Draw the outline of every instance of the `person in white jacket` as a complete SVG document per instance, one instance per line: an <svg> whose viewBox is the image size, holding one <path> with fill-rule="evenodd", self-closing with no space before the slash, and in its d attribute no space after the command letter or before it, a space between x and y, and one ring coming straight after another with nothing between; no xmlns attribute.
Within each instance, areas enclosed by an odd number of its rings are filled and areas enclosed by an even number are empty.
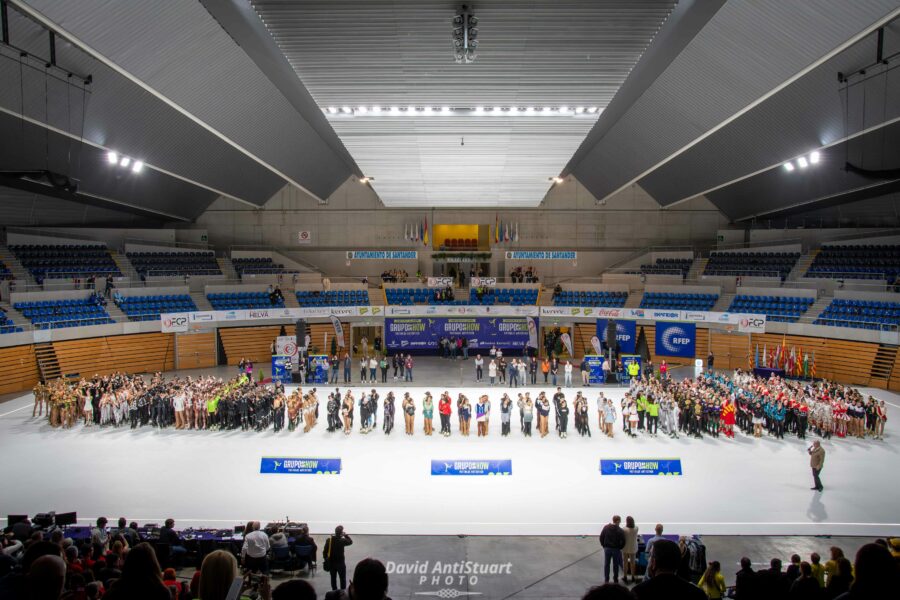
<svg viewBox="0 0 900 600"><path fill-rule="evenodd" d="M567 361L564 367L564 379L566 387L572 387L572 379L573 367L571 361Z"/></svg>

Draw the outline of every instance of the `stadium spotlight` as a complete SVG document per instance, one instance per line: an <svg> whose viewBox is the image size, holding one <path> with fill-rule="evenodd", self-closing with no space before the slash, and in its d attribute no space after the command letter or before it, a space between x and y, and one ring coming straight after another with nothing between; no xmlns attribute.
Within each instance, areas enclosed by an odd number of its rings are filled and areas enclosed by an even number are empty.
<svg viewBox="0 0 900 600"><path fill-rule="evenodd" d="M557 176L553 177L549 177L548 180L555 184L559 184L563 183L563 179L560 177Z"/></svg>
<svg viewBox="0 0 900 600"><path fill-rule="evenodd" d="M451 108L448 106L443 106L441 109L441 113L447 115L451 113Z"/></svg>
<svg viewBox="0 0 900 600"><path fill-rule="evenodd" d="M132 168L132 172L135 173L140 173L143 169L144 165L143 161L137 160L133 164Z"/></svg>
<svg viewBox="0 0 900 600"><path fill-rule="evenodd" d="M809 154L809 162L812 164L818 164L820 159L820 154L818 151L814 151Z"/></svg>
<svg viewBox="0 0 900 600"><path fill-rule="evenodd" d="M365 176L360 178L359 177L359 182L364 185L374 181L374 177L371 177Z"/></svg>
<svg viewBox="0 0 900 600"><path fill-rule="evenodd" d="M118 162L118 156L116 152L112 151L110 151L107 155L108 162L113 165L117 164Z"/></svg>
<svg viewBox="0 0 900 600"><path fill-rule="evenodd" d="M597 112L598 108L599 107L593 106L587 108L587 112L592 114Z"/></svg>
<svg viewBox="0 0 900 600"><path fill-rule="evenodd" d="M581 114L583 113L585 109L581 106L577 106L576 108L575 106L575 113L577 114Z"/></svg>
<svg viewBox="0 0 900 600"><path fill-rule="evenodd" d="M792 162L788 161L789 162L784 163L784 169L789 172L791 172L795 170L795 168Z"/></svg>
<svg viewBox="0 0 900 600"><path fill-rule="evenodd" d="M381 106L377 105L374 105L371 110L374 114L380 114L382 109L381 110Z"/></svg>
<svg viewBox="0 0 900 600"><path fill-rule="evenodd" d="M362 114L366 114L368 111L367 107L363 106L359 106L357 109L357 113Z"/></svg>
<svg viewBox="0 0 900 600"><path fill-rule="evenodd" d="M352 113L352 109L348 106L343 106L341 109L342 112L346 114L350 114Z"/></svg>
<svg viewBox="0 0 900 600"><path fill-rule="evenodd" d="M808 165L809 164L806 158L802 156L797 159L797 163L798 165L801 169L805 169Z"/></svg>
<svg viewBox="0 0 900 600"><path fill-rule="evenodd" d="M131 159L127 157L122 157L120 164L121 167L128 167L131 162Z"/></svg>
<svg viewBox="0 0 900 600"><path fill-rule="evenodd" d="M327 112L331 114L335 114L339 111L338 110L337 108L333 106L330 106L327 108Z"/></svg>

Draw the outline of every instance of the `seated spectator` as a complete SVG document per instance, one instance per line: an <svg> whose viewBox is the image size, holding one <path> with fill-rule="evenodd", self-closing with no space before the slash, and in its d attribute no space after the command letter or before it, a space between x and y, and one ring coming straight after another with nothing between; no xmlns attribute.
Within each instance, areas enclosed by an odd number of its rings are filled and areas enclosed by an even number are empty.
<svg viewBox="0 0 900 600"><path fill-rule="evenodd" d="M196 597L202 600L225 600L234 580L239 576L237 561L232 553L224 550L216 550L205 557L201 566Z"/></svg>
<svg viewBox="0 0 900 600"><path fill-rule="evenodd" d="M651 578L639 584L633 588L634 595L640 600L674 599L685 600L706 600L706 594L697 587L680 578L676 575L681 559L681 553L677 544L669 540L663 539L655 542L648 567L648 572Z"/></svg>
<svg viewBox="0 0 900 600"><path fill-rule="evenodd" d="M159 542L168 544L170 548L170 555L174 558L177 563L187 552L174 528L175 523L173 519L169 518L164 522L164 527L160 529Z"/></svg>
<svg viewBox="0 0 900 600"><path fill-rule="evenodd" d="M272 548L280 548L289 547L288 538L285 534L283 530L279 530L273 534L269 538L269 543Z"/></svg>
<svg viewBox="0 0 900 600"><path fill-rule="evenodd" d="M153 549L148 543L141 543L128 552L122 572L104 596L104 600L172 600L168 587L163 583L161 570Z"/></svg>
<svg viewBox="0 0 900 600"><path fill-rule="evenodd" d="M300 579L293 579L282 583L272 591L271 596L272 600L316 600L317 596L315 591L311 584L304 580Z"/></svg>
<svg viewBox="0 0 900 600"><path fill-rule="evenodd" d="M176 579L176 572L174 568L167 568L163 573L163 583L169 589L174 600L180 598L183 592L183 584Z"/></svg>
<svg viewBox="0 0 900 600"><path fill-rule="evenodd" d="M835 568L833 574L829 577L826 589L826 597L830 600L837 598L848 591L853 580L852 570L852 566L849 560L842 557L835 560Z"/></svg>
<svg viewBox="0 0 900 600"><path fill-rule="evenodd" d="M384 564L375 558L365 558L356 565L348 590L340 590L328 592L325 597L326 600L391 600L387 595L388 583L388 576Z"/></svg>
<svg viewBox="0 0 900 600"><path fill-rule="evenodd" d="M850 591L839 597L843 600L870 599L877 599L895 597L900 589L900 568L897 561L886 547L876 543L863 545L857 552L855 562L855 579L850 587Z"/></svg>
<svg viewBox="0 0 900 600"><path fill-rule="evenodd" d="M612 584L608 583L601 586L597 586L590 588L586 594L582 598L582 600L633 600L637 597L626 588L618 584Z"/></svg>
<svg viewBox="0 0 900 600"><path fill-rule="evenodd" d="M66 565L61 557L54 555L45 555L37 559L32 563L27 575L27 597L31 600L58 600L63 590L66 576Z"/></svg>
<svg viewBox="0 0 900 600"><path fill-rule="evenodd" d="M789 596L792 600L819 600L824 598L824 591L820 586L813 573L810 563L804 561L800 563L798 570L800 575L791 585Z"/></svg>

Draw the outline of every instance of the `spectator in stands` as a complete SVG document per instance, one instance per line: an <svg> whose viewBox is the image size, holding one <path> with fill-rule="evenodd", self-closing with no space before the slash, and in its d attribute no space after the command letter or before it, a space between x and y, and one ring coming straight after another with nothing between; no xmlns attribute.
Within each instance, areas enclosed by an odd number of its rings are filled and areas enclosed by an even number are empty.
<svg viewBox="0 0 900 600"><path fill-rule="evenodd" d="M45 555L38 558L31 564L27 574L27 599L32 600L57 600L63 591L66 577L66 565L61 557L54 555Z"/></svg>
<svg viewBox="0 0 900 600"><path fill-rule="evenodd" d="M173 519L169 518L164 522L164 526L160 529L159 542L169 545L170 554L178 565L182 557L187 554L187 550L182 543L177 533L174 529L175 523Z"/></svg>
<svg viewBox="0 0 900 600"><path fill-rule="evenodd" d="M801 557L797 554L792 554L790 558L790 563L787 568L785 572L787 577L792 582L800 577L800 573Z"/></svg>
<svg viewBox="0 0 900 600"><path fill-rule="evenodd" d="M849 590L853 578L852 573L852 565L848 559L841 557L835 561L835 567L833 573L829 578L826 588L826 597L830 600L837 598Z"/></svg>
<svg viewBox="0 0 900 600"><path fill-rule="evenodd" d="M315 590L309 582L301 579L293 579L284 582L274 589L271 594L272 600L316 600L317 596Z"/></svg>
<svg viewBox="0 0 900 600"><path fill-rule="evenodd" d="M637 569L636 558L638 550L638 535L639 529L636 525L633 516L626 516L626 525L623 530L625 535L625 544L623 548L623 556L624 560L623 577L624 582L628 584L628 576L630 571L632 582L636 582Z"/></svg>
<svg viewBox="0 0 900 600"><path fill-rule="evenodd" d="M752 568L752 563L750 558L746 557L742 557L740 562L741 568L735 575L735 600L755 600L759 599L758 584L758 578L756 573Z"/></svg>
<svg viewBox="0 0 900 600"><path fill-rule="evenodd" d="M391 600L387 595L388 585L388 577L385 566L381 561L371 558L366 558L359 562L355 567L349 590L332 591L326 594L326 600Z"/></svg>
<svg viewBox="0 0 900 600"><path fill-rule="evenodd" d="M331 587L333 591L342 590L346 589L346 569L345 548L353 543L352 538L345 533L342 525L338 525L335 529L335 533L327 539L323 552L323 559L326 564L326 570L330 570L331 580ZM340 588L337 587L338 578L340 581ZM356 573L353 574L355 579Z"/></svg>
<svg viewBox="0 0 900 600"><path fill-rule="evenodd" d="M724 577L721 573L721 564L717 561L711 561L708 565L706 570L698 583L698 587L704 591L710 600L718 600L725 597L726 587Z"/></svg>
<svg viewBox="0 0 900 600"><path fill-rule="evenodd" d="M606 584L590 588L582 598L582 600L633 600L637 597L626 588L617 584Z"/></svg>
<svg viewBox="0 0 900 600"><path fill-rule="evenodd" d="M270 549L269 537L261 530L260 521L252 521L247 524L245 530L244 541L241 552L241 558L243 567L247 570L268 573L268 563L267 556Z"/></svg>
<svg viewBox="0 0 900 600"><path fill-rule="evenodd" d="M648 567L650 578L634 587L633 591L638 600L667 600L676 598L680 600L706 600L706 594L697 587L680 578L676 575L681 559L681 554L677 543L663 539L655 542L653 548Z"/></svg>
<svg viewBox="0 0 900 600"><path fill-rule="evenodd" d="M91 531L91 540L92 544L100 544L104 550L108 547L109 537L107 526L108 521L106 517L99 517L96 521L96 526Z"/></svg>
<svg viewBox="0 0 900 600"><path fill-rule="evenodd" d="M891 554L887 547L877 543L863 545L857 552L855 562L855 578L848 593L840 597L843 600L870 599L877 599L895 597L900 589L900 568L897 561Z"/></svg>
<svg viewBox="0 0 900 600"><path fill-rule="evenodd" d="M804 561L799 564L798 570L800 575L791 585L789 596L792 600L821 600L824 596L824 592L813 574L810 563Z"/></svg>
<svg viewBox="0 0 900 600"><path fill-rule="evenodd" d="M171 600L170 592L162 580L161 570L152 546L146 543L141 543L129 551L123 567L121 576L115 582L104 596L104 600Z"/></svg>
<svg viewBox="0 0 900 600"><path fill-rule="evenodd" d="M608 583L610 579L610 563L613 567L614 582L618 583L620 569L622 565L622 549L624 548L626 541L625 533L620 526L621 517L617 515L612 517L612 522L607 524L601 532L600 539L600 543L604 551L604 574L605 582Z"/></svg>
<svg viewBox="0 0 900 600"><path fill-rule="evenodd" d="M810 561L812 573L818 583L819 587L824 589L825 585L825 570L824 565L821 564L821 558L819 554L814 551L810 556Z"/></svg>
<svg viewBox="0 0 900 600"><path fill-rule="evenodd" d="M207 555L202 562L197 589L197 598L201 600L225 600L234 580L238 575L238 567L236 559L231 552L224 550L216 550Z"/></svg>
<svg viewBox="0 0 900 600"><path fill-rule="evenodd" d="M791 582L782 570L782 561L778 558L773 558L770 562L770 568L766 570L757 572L757 576L760 589L760 593L763 597L771 599L782 599L786 597L790 588Z"/></svg>

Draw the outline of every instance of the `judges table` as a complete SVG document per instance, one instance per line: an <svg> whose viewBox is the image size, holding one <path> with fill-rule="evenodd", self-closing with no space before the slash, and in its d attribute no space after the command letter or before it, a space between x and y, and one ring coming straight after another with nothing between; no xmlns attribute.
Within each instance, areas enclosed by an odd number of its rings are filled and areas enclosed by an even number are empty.
<svg viewBox="0 0 900 600"><path fill-rule="evenodd" d="M785 370L776 368L756 367L753 370L754 375L761 377L769 378L773 374L779 377L785 377Z"/></svg>

